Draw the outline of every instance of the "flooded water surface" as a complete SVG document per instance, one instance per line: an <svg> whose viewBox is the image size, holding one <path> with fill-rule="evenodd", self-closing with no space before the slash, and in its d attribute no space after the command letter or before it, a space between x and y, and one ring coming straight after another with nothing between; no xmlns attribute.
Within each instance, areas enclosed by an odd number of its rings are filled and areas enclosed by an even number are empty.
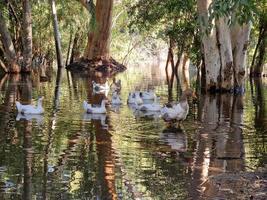
<svg viewBox="0 0 267 200"><path fill-rule="evenodd" d="M212 96L198 94L198 102L189 101L190 109L186 120L182 122L180 127L171 127L156 114L134 112L127 104L128 93L137 90L145 90L150 87L154 87L156 94L161 97L159 101L162 105L170 101L178 101L181 95L180 86L175 83L172 89L168 86L163 72L146 68L130 68L115 78L122 81L121 97L124 105L118 106L107 105L107 114L87 114L83 108L83 100L92 103L100 103L106 94L93 94L91 79L72 74L63 75L59 90L55 92L56 80L55 76L46 82L40 82L28 76L7 76L1 79L0 84L0 199L203 199L207 197L212 197L212 192L204 184L210 176L227 172L252 171L266 165L267 138L266 133L267 122L266 109L266 86L260 81L254 83L253 88L247 83L245 95L241 96L234 96L229 94ZM44 115L36 115L18 114L15 101L35 104L40 96L44 97L43 103ZM111 93L107 93L107 98L111 100ZM111 84L113 79L106 80Z"/></svg>

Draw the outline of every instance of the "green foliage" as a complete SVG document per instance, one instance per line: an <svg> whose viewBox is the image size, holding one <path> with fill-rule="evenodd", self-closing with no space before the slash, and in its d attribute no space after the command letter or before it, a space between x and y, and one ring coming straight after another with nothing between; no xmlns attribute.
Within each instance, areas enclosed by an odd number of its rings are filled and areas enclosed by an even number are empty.
<svg viewBox="0 0 267 200"><path fill-rule="evenodd" d="M222 0L213 0L209 8L209 11L211 20L215 18L216 19L217 19L224 16L229 17L229 24L233 24L237 22L240 24L242 24L246 23L250 21L254 21L255 15L258 11L255 5L259 2L255 0L230 0L226 1Z"/></svg>
<svg viewBox="0 0 267 200"><path fill-rule="evenodd" d="M130 4L128 11L130 18L130 32L137 32L153 36L153 37L162 39L166 42L170 41L174 42L177 49L177 53L184 51L188 52L189 54L199 54L199 47L193 49L198 51L192 51L192 44L199 44L192 41L196 40L197 34L197 14L196 1L194 0L185 1L181 0L169 0L165 1L155 0L140 0ZM193 59L200 56L194 55L192 57Z"/></svg>

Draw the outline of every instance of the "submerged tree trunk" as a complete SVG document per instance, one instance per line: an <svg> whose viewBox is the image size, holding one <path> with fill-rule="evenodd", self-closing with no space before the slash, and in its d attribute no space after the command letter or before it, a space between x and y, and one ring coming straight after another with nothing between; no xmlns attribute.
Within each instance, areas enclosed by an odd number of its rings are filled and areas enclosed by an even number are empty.
<svg viewBox="0 0 267 200"><path fill-rule="evenodd" d="M12 39L5 20L1 10L0 11L0 38L4 48L4 52L7 62L9 66L8 68L8 72L12 73L16 73L20 72L20 68L18 64L17 63L16 53Z"/></svg>
<svg viewBox="0 0 267 200"><path fill-rule="evenodd" d="M221 63L221 67L220 74L221 75L220 84L221 90L229 91L229 90L233 89L234 84L233 77L233 60L232 51L231 38L229 26L227 24L227 18L221 18L216 21L216 22L218 33L218 44L220 52Z"/></svg>
<svg viewBox="0 0 267 200"><path fill-rule="evenodd" d="M22 28L23 34L23 64L21 70L23 72L29 72L31 71L32 59L32 23L31 10L30 1L28 0L23 0L23 24Z"/></svg>
<svg viewBox="0 0 267 200"><path fill-rule="evenodd" d="M57 17L56 10L55 0L50 0L51 9L53 18L53 22L54 34L56 50L57 58L58 67L60 68L63 67L63 60L61 47L60 34L59 30Z"/></svg>
<svg viewBox="0 0 267 200"><path fill-rule="evenodd" d="M236 25L232 27L231 34L233 52L234 70L234 82L235 88L238 88L243 87L243 83L245 75L245 70L247 54L247 49L249 41L250 32L251 28L251 24L249 23L241 25L237 24Z"/></svg>
<svg viewBox="0 0 267 200"><path fill-rule="evenodd" d="M108 60L110 57L109 53L111 25L112 19L112 14L113 0L97 0L96 5L96 26L93 32L88 33L88 41L87 46L84 53L84 57L91 59L99 58Z"/></svg>
<svg viewBox="0 0 267 200"><path fill-rule="evenodd" d="M217 45L217 41L216 30L214 27L209 31L208 30L208 10L210 3L211 5L211 0L198 0L197 2L199 18L200 18L200 25L202 37L202 41L205 60L206 78L206 90L209 91L215 91L219 88L220 72L220 57L219 50Z"/></svg>

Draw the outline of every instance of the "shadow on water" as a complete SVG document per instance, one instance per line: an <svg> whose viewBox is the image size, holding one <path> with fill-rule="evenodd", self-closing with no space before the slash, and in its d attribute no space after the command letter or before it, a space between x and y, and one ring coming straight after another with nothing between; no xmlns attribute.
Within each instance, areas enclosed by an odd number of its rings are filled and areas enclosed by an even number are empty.
<svg viewBox="0 0 267 200"><path fill-rule="evenodd" d="M262 82L256 80L253 84L253 93L247 91L245 96L235 96L228 94L211 96L205 95L199 97L197 109L189 100L190 109L188 116L179 129L170 127L159 117L155 118L135 116L132 111L126 104L128 93L136 88L144 90L152 84L162 104L179 99L181 91L179 81L165 84L165 77L161 77L159 73L148 73L147 77L139 73L142 69L119 74L116 78L122 80L122 86L121 97L125 103L117 108L107 105L107 114L88 114L82 107L83 101L93 104L99 104L104 99L111 99L111 94L93 92L92 79L82 78L76 74L60 75L52 82L45 82L36 84L30 76L10 75L3 77L0 82L0 199L110 199L195 199L216 198L216 192L214 188L209 186L208 181L211 176L229 172L235 172L251 170L266 164L266 125L265 90ZM34 104L39 96L45 96L43 104L45 111L43 117L18 116L14 102L17 100L25 104ZM104 77L94 77L95 81L102 83L113 81Z"/></svg>

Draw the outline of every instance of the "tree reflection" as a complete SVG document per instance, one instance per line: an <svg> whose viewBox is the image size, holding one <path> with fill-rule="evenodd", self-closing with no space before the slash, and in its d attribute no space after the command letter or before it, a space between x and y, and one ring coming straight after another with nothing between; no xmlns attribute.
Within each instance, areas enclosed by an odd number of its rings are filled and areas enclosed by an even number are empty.
<svg viewBox="0 0 267 200"><path fill-rule="evenodd" d="M223 172L232 172L239 171L244 169L244 150L241 125L243 117L243 101L242 96L233 96L229 94L225 94L221 95L211 96L206 95L201 98L199 106L199 119L202 123L203 127L200 131L196 146L196 152L192 169L192 177L194 181L190 183L193 187L189 189L193 197L202 196L212 198L216 193L215 189L208 184L210 176L217 175Z"/></svg>
<svg viewBox="0 0 267 200"><path fill-rule="evenodd" d="M96 154L97 156L97 175L98 179L97 183L98 187L97 192L97 196L101 199L117 199L116 189L115 184L115 159L113 155L111 135L106 127L102 125L101 119L93 118L91 119L94 127L95 133ZM104 93L93 93L92 81L88 78L88 101L92 104L100 104L103 98L107 98ZM98 80L95 81L103 83L107 81L107 79L98 77ZM108 126L110 126L109 121L107 121Z"/></svg>
<svg viewBox="0 0 267 200"><path fill-rule="evenodd" d="M24 173L23 180L24 178L23 185L23 193L22 198L26 200L28 200L32 199L32 168L33 158L32 137L32 122L27 120L23 120L23 132L22 130L23 137L23 141L24 163L23 161L24 167ZM21 84L20 82L18 93L20 97L20 101L24 103L25 104L31 104L32 98L32 83L29 75L24 74L22 75L21 76Z"/></svg>

